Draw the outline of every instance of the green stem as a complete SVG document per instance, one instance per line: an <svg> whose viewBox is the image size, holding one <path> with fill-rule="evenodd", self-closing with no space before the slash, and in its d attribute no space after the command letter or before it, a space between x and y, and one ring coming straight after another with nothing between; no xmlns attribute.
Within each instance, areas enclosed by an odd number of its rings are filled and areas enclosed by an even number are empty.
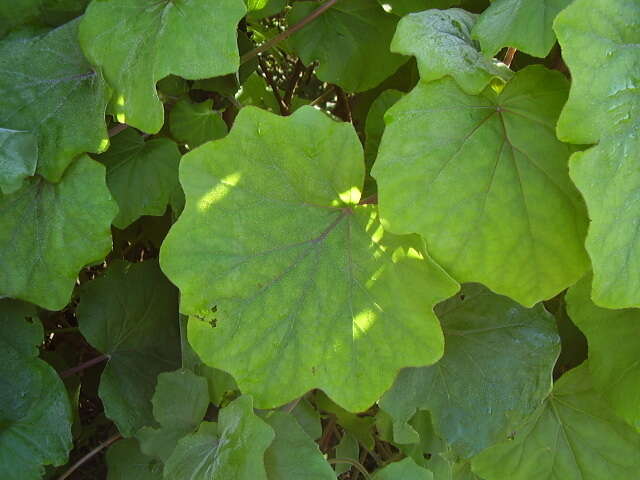
<svg viewBox="0 0 640 480"><path fill-rule="evenodd" d="M339 464L341 463L348 464L355 468L363 475L366 480L371 480L371 477L364 466L359 462L355 460L346 458L337 458L333 459L329 459L328 462L331 464Z"/></svg>

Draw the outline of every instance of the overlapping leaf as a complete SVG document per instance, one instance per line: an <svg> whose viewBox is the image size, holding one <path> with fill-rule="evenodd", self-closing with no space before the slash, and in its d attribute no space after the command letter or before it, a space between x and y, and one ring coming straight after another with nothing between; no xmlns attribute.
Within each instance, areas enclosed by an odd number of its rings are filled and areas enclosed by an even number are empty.
<svg viewBox="0 0 640 480"><path fill-rule="evenodd" d="M572 73L572 84L568 102L563 110L558 123L558 138L580 144L600 143L587 151L574 154L571 160L571 177L585 198L591 220L586 246L593 264L593 298L596 304L610 308L640 307L640 278L637 274L640 264L640 201L637 192L640 187L640 173L636 167L640 155L640 6L636 0L601 0L589 1L577 0L558 16L554 26L563 50L563 56Z"/></svg>
<svg viewBox="0 0 640 480"><path fill-rule="evenodd" d="M241 480L267 480L263 457L266 449L274 440L274 432L264 421L253 414L251 397L243 396L232 402L220 412L218 423L202 422L197 432L182 438L171 456L165 463L164 476L165 480L182 480L186 478L193 480L208 480L215 478Z"/></svg>
<svg viewBox="0 0 640 480"><path fill-rule="evenodd" d="M61 309L68 303L79 271L83 266L102 259L111 248L111 237L110 224L118 209L105 184L105 171L104 166L84 156L77 159L67 170L60 183L52 184L38 177L30 178L21 189L12 194L0 196L0 295L24 299L52 310Z"/></svg>
<svg viewBox="0 0 640 480"><path fill-rule="evenodd" d="M120 208L113 224L122 230L141 216L146 215L160 216L164 213L175 191L180 188L178 181L178 167L181 155L177 145L167 138L159 138L146 141L130 127L112 138L112 147L97 159L105 165L107 170L106 176L107 184Z"/></svg>
<svg viewBox="0 0 640 480"><path fill-rule="evenodd" d="M536 57L546 57L557 40L553 31L553 22L557 14L574 0L492 0L492 4L481 14L472 32L474 38L478 39L484 53L489 56L493 56L504 47L514 47L526 53Z"/></svg>
<svg viewBox="0 0 640 480"><path fill-rule="evenodd" d="M348 91L353 92L371 89L393 74L408 58L390 52L389 47L398 20L396 16L386 13L376 1L368 0L350 0L338 3L290 38L292 48L307 65L315 61L320 62L315 73L320 80L338 85ZM318 3L310 1L296 2L287 17L289 24L293 25L309 15L318 7Z"/></svg>
<svg viewBox="0 0 640 480"><path fill-rule="evenodd" d="M107 416L114 421L124 436L131 436L143 426L154 425L151 401L156 385L157 376L162 372L174 370L179 366L180 352L180 340L178 328L178 306L177 291L164 277L154 259L141 263L131 264L121 261L112 262L104 274L83 286L77 311L81 332L90 344L103 353L109 355L109 360L101 376L99 392Z"/></svg>
<svg viewBox="0 0 640 480"><path fill-rule="evenodd" d="M265 453L264 460L268 480L286 480L293 479L318 480L335 480L335 473L323 456L318 447L291 415L283 412L273 412L264 421L275 431L275 438Z"/></svg>
<svg viewBox="0 0 640 480"><path fill-rule="evenodd" d="M553 296L580 278L589 264L583 245L587 221L583 204L568 175L567 162L571 149L556 139L554 129L557 116L566 98L568 84L561 74L534 65L518 72L500 94L488 88L479 96L466 95L449 79L419 84L387 112L385 120L387 124L372 173L378 182L380 210L385 227L396 233L417 232L424 236L434 259L460 281L476 281L527 306Z"/></svg>
<svg viewBox="0 0 640 480"><path fill-rule="evenodd" d="M437 433L459 454L468 458L504 437L539 406L551 390L552 369L559 353L559 341L553 317L539 305L532 309L526 309L507 298L496 295L479 285L467 285L460 294L438 306L437 310L445 335L445 354L437 364L431 367L405 369L400 374L393 387L380 401L380 406L394 417L394 439L401 444L418 442L417 434L407 423L418 408L430 410Z"/></svg>
<svg viewBox="0 0 640 480"><path fill-rule="evenodd" d="M385 10L398 16L402 17L410 13L417 12L429 9L445 9L460 3L460 0L378 0Z"/></svg>
<svg viewBox="0 0 640 480"><path fill-rule="evenodd" d="M414 461L409 458L406 458L398 462L392 463L376 472L372 479L373 480L433 480L433 474L428 470L417 465Z"/></svg>
<svg viewBox="0 0 640 480"><path fill-rule="evenodd" d="M162 480L162 464L157 460L143 454L140 450L138 442L133 438L119 440L107 450L106 457L106 462L108 470L107 476L107 480Z"/></svg>
<svg viewBox="0 0 640 480"><path fill-rule="evenodd" d="M38 151L37 137L29 132L4 129L0 128L0 194L9 194L14 192L20 188L26 178L35 174Z"/></svg>
<svg viewBox="0 0 640 480"><path fill-rule="evenodd" d="M51 31L26 34L14 34L0 42L0 128L27 131L38 137L38 160L37 171L50 181L59 181L67 167L74 157L83 152L101 152L108 146L108 139L104 119L109 92L99 72L95 71L84 57L76 39L79 22L73 21Z"/></svg>
<svg viewBox="0 0 640 480"><path fill-rule="evenodd" d="M55 370L46 363L38 358L38 346L42 343L43 331L33 308L20 302L0 299L0 324L3 334L0 340L0 478L8 480L39 480L44 473L43 465L60 465L65 463L72 445L71 428L71 410L67 393Z"/></svg>
<svg viewBox="0 0 640 480"><path fill-rule="evenodd" d="M209 404L209 398L206 380L185 369L181 369L173 372L160 373L157 378L157 386L152 400L154 417L160 424L160 428L148 427L143 427L136 435L140 443L140 451L149 456L163 460L167 460L172 453L179 439L194 431L203 419Z"/></svg>
<svg viewBox="0 0 640 480"><path fill-rule="evenodd" d="M484 480L529 480L533 478L540 480L571 479L592 480L635 480L640 470L640 435L613 414L599 395L593 390L587 366L583 365L564 374L556 384L550 397L533 417L514 432L515 440L507 440L486 450L472 460L472 469Z"/></svg>
<svg viewBox="0 0 640 480"><path fill-rule="evenodd" d="M421 78L425 83L448 76L453 77L462 89L469 94L478 94L494 79L503 83L511 77L511 72L506 66L496 60L484 57L471 38L471 30L478 15L456 8L442 11L435 9L410 14L400 20L396 33L391 44L392 51L416 57Z"/></svg>
<svg viewBox="0 0 640 480"><path fill-rule="evenodd" d="M140 0L93 1L87 9L80 26L79 37L83 50L89 60L103 70L106 79L115 91L112 107L120 123L127 123L146 132L157 133L163 124L163 106L156 94L155 83L171 73L190 79L208 78L235 72L239 66L239 57L236 39L237 24L247 11L243 0L217 0L214 9L209 0L195 0L184 2Z"/></svg>
<svg viewBox="0 0 640 480"><path fill-rule="evenodd" d="M596 306L590 298L590 275L571 288L567 295L568 311L572 319L585 334L589 344L589 368L595 385L609 400L614 410L631 425L640 431L640 339L638 335L640 328L640 309L609 310Z"/></svg>
<svg viewBox="0 0 640 480"><path fill-rule="evenodd" d="M434 363L442 354L442 333L431 307L456 291L457 285L423 254L418 238L395 236L382 231L374 205L358 205L364 170L362 147L352 126L338 123L311 107L302 107L289 117L281 117L250 107L242 108L228 137L202 146L182 158L180 178L187 197L187 207L165 240L161 252L161 267L181 291L181 311L192 315L189 324L189 341L204 362L232 373L242 392L254 395L258 408L271 408L285 403L318 386L347 410L356 411L367 408L389 387L399 367Z"/></svg>
<svg viewBox="0 0 640 480"><path fill-rule="evenodd" d="M207 141L218 139L226 135L228 129L219 112L212 109L213 104L213 100L209 100L196 104L184 99L176 104L173 108L170 115L170 129L173 136L179 141L186 143L191 149L196 147Z"/></svg>

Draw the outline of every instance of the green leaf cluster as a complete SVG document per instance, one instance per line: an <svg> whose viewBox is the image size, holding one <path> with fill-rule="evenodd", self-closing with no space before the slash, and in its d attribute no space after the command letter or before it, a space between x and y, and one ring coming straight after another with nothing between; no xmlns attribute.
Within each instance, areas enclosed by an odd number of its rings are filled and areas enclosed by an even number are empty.
<svg viewBox="0 0 640 480"><path fill-rule="evenodd" d="M639 0L16 0L0 7L0 479L216 480L637 480L640 476L640 6Z"/></svg>

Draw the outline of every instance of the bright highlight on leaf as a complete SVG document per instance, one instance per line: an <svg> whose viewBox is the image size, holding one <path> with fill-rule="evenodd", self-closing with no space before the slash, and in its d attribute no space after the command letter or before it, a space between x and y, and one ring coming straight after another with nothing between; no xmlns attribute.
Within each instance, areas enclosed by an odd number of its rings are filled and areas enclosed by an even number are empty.
<svg viewBox="0 0 640 480"><path fill-rule="evenodd" d="M448 76L453 77L462 89L469 94L479 94L494 80L504 83L511 77L512 73L507 66L494 59L484 57L471 38L471 31L478 15L456 8L443 11L435 9L410 14L400 20L396 33L391 44L391 51L416 57L422 81L428 82Z"/></svg>
<svg viewBox="0 0 640 480"><path fill-rule="evenodd" d="M111 107L120 123L126 123L149 133L158 133L163 123L163 108L155 89L156 82L170 74L178 75L188 79L198 79L219 76L237 71L239 64L239 57L236 39L237 24L247 11L243 0L217 0L213 6L209 0L174 1L138 0L111 0L107 1L93 1L89 6L81 22L79 35L80 43L87 58L104 72L105 78L115 91L115 100Z"/></svg>
<svg viewBox="0 0 640 480"><path fill-rule="evenodd" d="M417 409L430 410L436 431L458 454L468 458L499 441L536 409L549 393L552 385L552 370L559 353L559 339L555 327L555 321L540 304L532 309L524 308L507 298L492 293L482 286L472 284L464 287L462 293L439 305L436 310L445 334L445 354L437 364L431 367L405 369L400 374L394 385L380 401L380 406L394 418L394 438L400 445L418 442L417 432L407 423Z"/></svg>
<svg viewBox="0 0 640 480"><path fill-rule="evenodd" d="M591 221L586 246L593 264L593 298L596 304L610 308L640 307L640 239L637 234L640 227L640 199L637 193L640 186L640 173L637 167L640 149L640 3L632 0L577 0L560 14L554 25L563 50L563 56L572 73L572 83L569 99L560 116L558 123L558 138L578 144L600 143L586 151L574 154L571 160L571 177L585 198Z"/></svg>
<svg viewBox="0 0 640 480"><path fill-rule="evenodd" d="M99 74L94 70L84 57L76 39L79 21L73 21L48 32L37 30L14 34L0 41L0 128L32 132L38 139L38 159L37 172L52 182L59 181L67 167L77 155L86 152L100 153L108 146L104 115L110 92Z"/></svg>
<svg viewBox="0 0 640 480"><path fill-rule="evenodd" d="M535 415L514 432L515 440L507 440L486 450L472 460L472 468L483 480L532 480L578 479L589 480L635 480L640 469L640 435L613 414L599 395L592 388L591 381L586 364L565 373L556 383L552 394Z"/></svg>
<svg viewBox="0 0 640 480"><path fill-rule="evenodd" d="M391 385L399 367L434 363L442 354L442 333L431 307L456 291L457 285L422 253L421 241L414 237L400 237L383 232L374 205L357 205L364 174L363 150L352 126L335 122L314 108L302 107L289 117L280 117L252 107L242 109L231 132L223 139L203 145L183 158L180 177L188 201L184 212L170 232L161 249L161 267L181 291L181 311L192 315L189 324L189 341L205 363L232 373L242 392L253 395L258 408L271 408L286 403L317 386L351 412L366 409Z"/></svg>
<svg viewBox="0 0 640 480"><path fill-rule="evenodd" d="M0 196L0 276L0 297L7 296L26 300L51 310L61 309L69 302L77 275L82 267L102 259L111 248L110 224L118 210L105 184L105 168L85 155L77 159L67 170L60 183L52 184L39 177L30 178L21 189L10 195Z"/></svg>
<svg viewBox="0 0 640 480"><path fill-rule="evenodd" d="M558 113L566 97L568 86L561 74L533 65L517 73L499 95L489 87L479 96L466 95L451 79L419 84L387 112L385 120L387 124L372 173L378 183L381 214L384 226L394 233L419 233L424 236L433 258L459 281L481 282L496 292L510 297L527 307L555 295L581 277L589 266L583 245L587 221L583 204L567 173L567 160L572 149L556 139L554 129Z"/></svg>

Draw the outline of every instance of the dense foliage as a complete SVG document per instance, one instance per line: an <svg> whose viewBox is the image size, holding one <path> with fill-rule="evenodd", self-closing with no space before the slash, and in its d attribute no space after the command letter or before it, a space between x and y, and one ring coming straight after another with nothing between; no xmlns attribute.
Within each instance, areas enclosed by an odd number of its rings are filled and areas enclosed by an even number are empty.
<svg viewBox="0 0 640 480"><path fill-rule="evenodd" d="M640 472L640 0L12 0L0 4L0 474L2 480L72 479L165 480L638 480Z"/></svg>

